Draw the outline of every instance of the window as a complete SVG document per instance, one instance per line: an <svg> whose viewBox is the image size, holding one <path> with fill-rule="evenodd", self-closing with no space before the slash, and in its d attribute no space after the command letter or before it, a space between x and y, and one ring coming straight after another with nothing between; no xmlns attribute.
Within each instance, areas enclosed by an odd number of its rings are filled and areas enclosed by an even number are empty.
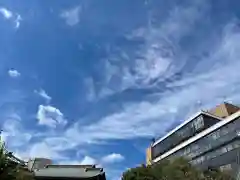
<svg viewBox="0 0 240 180"><path fill-rule="evenodd" d="M184 156L187 158L193 159L198 156L216 147L220 146L220 145L233 140L236 136L236 129L240 129L238 127L240 124L240 117L238 121L237 120L213 132L199 140L190 145L175 153L177 157L178 156ZM240 142L238 141L239 144L233 143L227 145L217 151L214 151L215 155L213 154L211 155L216 157L220 154L222 154L232 150L239 146L240 146Z"/></svg>
<svg viewBox="0 0 240 180"><path fill-rule="evenodd" d="M230 123L211 133L201 139L197 141L185 148L175 153L180 155L177 156L187 156L185 157L190 158L194 159L195 157L200 155L214 148L219 146L236 138L236 130L240 128L240 118L238 118L238 119ZM183 141L183 138L185 140L194 134L194 129L196 129L200 128L204 126L204 121L202 117L200 116L193 121L189 124L188 124L183 128L178 131L177 131L169 137L158 144L154 147L153 148L153 158L155 158L161 154L162 154L175 146L179 144ZM229 145L228 149L232 148Z"/></svg>
<svg viewBox="0 0 240 180"><path fill-rule="evenodd" d="M228 171L232 170L232 168L231 164L227 164L227 165L220 166L220 170L223 171Z"/></svg>
<svg viewBox="0 0 240 180"><path fill-rule="evenodd" d="M195 120L194 120L193 124L196 131L197 131L202 128L204 127L204 121L202 116L200 116Z"/></svg>

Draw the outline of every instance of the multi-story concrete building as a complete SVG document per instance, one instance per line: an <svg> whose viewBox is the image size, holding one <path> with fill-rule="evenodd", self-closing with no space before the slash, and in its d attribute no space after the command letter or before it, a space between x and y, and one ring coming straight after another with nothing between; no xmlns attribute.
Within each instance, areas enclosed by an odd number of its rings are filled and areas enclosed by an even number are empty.
<svg viewBox="0 0 240 180"><path fill-rule="evenodd" d="M240 108L236 106L226 103L224 103L209 111L202 111L197 114L180 125L163 137L157 140L148 148L147 153L147 164L152 164L157 163L164 159L168 159L170 160L176 157L184 157L188 159L190 163L202 169L206 169L210 167L215 168L227 169L236 172L238 167L240 151Z"/></svg>

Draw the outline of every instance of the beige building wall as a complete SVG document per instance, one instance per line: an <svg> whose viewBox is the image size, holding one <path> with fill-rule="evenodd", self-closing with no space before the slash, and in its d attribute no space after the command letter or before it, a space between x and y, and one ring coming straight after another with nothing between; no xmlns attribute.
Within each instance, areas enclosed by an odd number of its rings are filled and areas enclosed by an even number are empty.
<svg viewBox="0 0 240 180"><path fill-rule="evenodd" d="M225 103L219 105L207 112L209 112L209 113L219 117L224 118L229 116L240 110L240 108L237 106L225 102Z"/></svg>
<svg viewBox="0 0 240 180"><path fill-rule="evenodd" d="M148 147L146 151L146 165L151 165L152 158L151 147Z"/></svg>
<svg viewBox="0 0 240 180"><path fill-rule="evenodd" d="M52 164L52 160L51 159L43 158L33 158L35 159L30 159L27 164L28 164L28 169L31 171L35 169L39 169L43 168L47 165Z"/></svg>

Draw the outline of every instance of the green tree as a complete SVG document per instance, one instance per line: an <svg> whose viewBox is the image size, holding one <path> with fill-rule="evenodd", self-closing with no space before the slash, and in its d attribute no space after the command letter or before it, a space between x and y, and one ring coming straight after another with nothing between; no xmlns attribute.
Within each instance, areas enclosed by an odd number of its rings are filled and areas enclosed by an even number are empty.
<svg viewBox="0 0 240 180"><path fill-rule="evenodd" d="M137 168L130 169L126 172L123 174L123 178L121 179L126 180L157 180L157 178L156 178L152 168L148 167L135 167Z"/></svg>
<svg viewBox="0 0 240 180"><path fill-rule="evenodd" d="M152 165L154 166L144 167L137 167L129 170L123 174L122 179L123 180L232 180L228 173L224 173L218 170L214 171L205 171L203 172L199 170L194 167L186 160L182 158L178 158L172 161L164 161L158 164Z"/></svg>
<svg viewBox="0 0 240 180"><path fill-rule="evenodd" d="M18 173L17 171L17 176L16 180L33 180L34 178L32 173L24 169L19 168Z"/></svg>
<svg viewBox="0 0 240 180"><path fill-rule="evenodd" d="M1 131L0 134L0 180L33 180L33 177L31 173L25 169L20 164L13 161L8 157L12 157L12 153L7 151L4 143L1 139Z"/></svg>
<svg viewBox="0 0 240 180"><path fill-rule="evenodd" d="M181 158L177 158L171 162L166 166L163 166L162 169L163 169L162 172L163 179L170 180L179 179L179 180L183 179L192 180L200 180L201 178L201 173L189 163L185 159Z"/></svg>
<svg viewBox="0 0 240 180"><path fill-rule="evenodd" d="M7 156L8 155L5 149L5 146L3 142L0 142L1 143L0 146L0 179L3 180L9 180L16 179L17 169L17 165L12 162L11 162Z"/></svg>
<svg viewBox="0 0 240 180"><path fill-rule="evenodd" d="M203 172L204 176L205 179L203 180L233 180L234 178L230 176L230 173L226 171L224 172L222 172L218 169L209 169Z"/></svg>

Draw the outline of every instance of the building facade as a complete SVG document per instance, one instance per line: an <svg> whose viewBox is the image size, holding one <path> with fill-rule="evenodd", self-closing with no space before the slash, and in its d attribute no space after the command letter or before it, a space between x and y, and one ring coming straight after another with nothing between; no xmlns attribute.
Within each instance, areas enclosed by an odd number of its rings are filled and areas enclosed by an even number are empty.
<svg viewBox="0 0 240 180"><path fill-rule="evenodd" d="M151 165L152 157L152 152L151 147L148 147L146 151L146 165Z"/></svg>
<svg viewBox="0 0 240 180"><path fill-rule="evenodd" d="M218 122L222 120L222 119L202 111L203 112L198 113L192 118L189 119L162 138L158 140L153 144L152 149L152 158L156 158L173 148L179 144L183 142L210 127Z"/></svg>
<svg viewBox="0 0 240 180"><path fill-rule="evenodd" d="M162 138L158 140L150 147L151 151L151 160L148 160L148 164L152 164L157 163L164 159L173 159L177 157L184 157L189 160L190 163L202 169L213 168L227 169L235 173L239 167L238 158L240 154L240 110L234 107L230 111L224 110L223 105L216 107L220 109L211 110L211 113L202 111L192 118L189 119ZM231 105L224 103L225 109Z"/></svg>

